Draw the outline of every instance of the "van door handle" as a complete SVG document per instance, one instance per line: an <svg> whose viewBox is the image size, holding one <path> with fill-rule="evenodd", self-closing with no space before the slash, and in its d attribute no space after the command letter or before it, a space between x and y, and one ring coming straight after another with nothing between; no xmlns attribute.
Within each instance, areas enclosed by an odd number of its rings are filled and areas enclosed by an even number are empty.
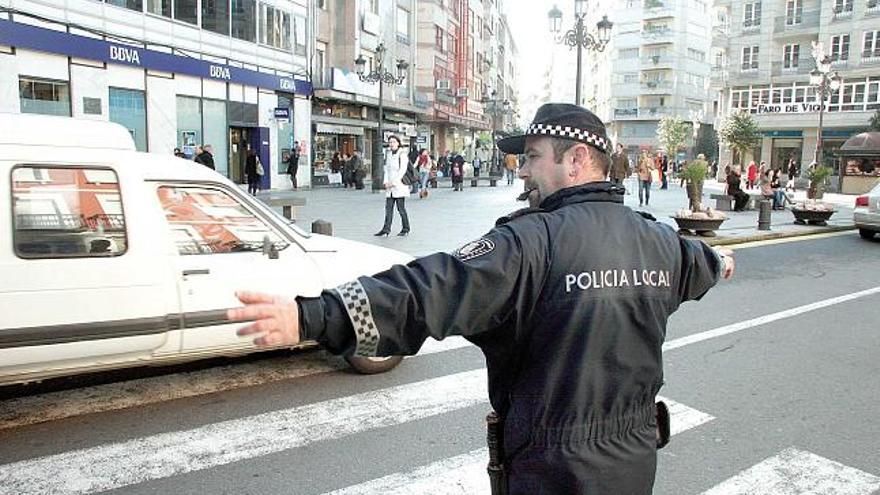
<svg viewBox="0 0 880 495"><path fill-rule="evenodd" d="M187 270L183 270L182 274L183 276L202 275L209 275L211 270L207 269L189 269Z"/></svg>

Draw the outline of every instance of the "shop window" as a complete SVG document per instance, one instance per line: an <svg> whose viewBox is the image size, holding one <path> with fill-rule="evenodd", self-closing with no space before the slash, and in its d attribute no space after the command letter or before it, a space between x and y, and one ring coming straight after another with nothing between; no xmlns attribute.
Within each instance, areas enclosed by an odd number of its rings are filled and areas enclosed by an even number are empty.
<svg viewBox="0 0 880 495"><path fill-rule="evenodd" d="M291 48L290 32L290 14L267 4L260 4L260 42L265 45L288 50Z"/></svg>
<svg viewBox="0 0 880 495"><path fill-rule="evenodd" d="M234 38L256 43L256 0L231 0L231 20L231 33Z"/></svg>
<svg viewBox="0 0 880 495"><path fill-rule="evenodd" d="M172 17L172 0L147 0L147 12L150 13L167 17Z"/></svg>
<svg viewBox="0 0 880 495"><path fill-rule="evenodd" d="M229 13L229 4L228 0L201 0L201 10L202 28L216 33L228 36L230 32Z"/></svg>
<svg viewBox="0 0 880 495"><path fill-rule="evenodd" d="M198 0L174 0L174 19L195 25L198 25Z"/></svg>
<svg viewBox="0 0 880 495"><path fill-rule="evenodd" d="M224 191L205 187L179 186L163 186L158 189L157 193L176 246L180 255L223 254L262 251L266 239L279 250L288 245L278 234L240 202Z"/></svg>
<svg viewBox="0 0 880 495"><path fill-rule="evenodd" d="M143 0L105 0L105 3L116 6L138 11L143 11Z"/></svg>
<svg viewBox="0 0 880 495"><path fill-rule="evenodd" d="M118 178L113 170L100 168L71 168L40 166L21 166L13 169L12 176L13 224L14 250L19 257L31 259L81 257L110 257L124 254L127 248L126 227L122 206Z"/></svg>
<svg viewBox="0 0 880 495"><path fill-rule="evenodd" d="M115 88L109 88L109 117L110 121L123 125L130 133L135 143L137 151L147 152L145 95L143 91Z"/></svg>
<svg viewBox="0 0 880 495"><path fill-rule="evenodd" d="M50 115L71 116L69 86L67 82L52 81L26 77L21 77L19 81L20 97L20 109L22 113L30 113Z"/></svg>

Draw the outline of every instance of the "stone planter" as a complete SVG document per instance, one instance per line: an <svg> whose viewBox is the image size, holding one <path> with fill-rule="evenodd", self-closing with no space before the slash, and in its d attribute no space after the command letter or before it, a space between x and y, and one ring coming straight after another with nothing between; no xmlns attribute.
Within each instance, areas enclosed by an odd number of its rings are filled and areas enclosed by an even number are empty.
<svg viewBox="0 0 880 495"><path fill-rule="evenodd" d="M717 219L703 219L685 218L672 216L679 228L679 233L686 235L692 235L693 231L698 235L705 237L716 237L715 229L716 231L727 218Z"/></svg>
<svg viewBox="0 0 880 495"><path fill-rule="evenodd" d="M796 209L792 208L791 211L795 217L795 224L802 225L808 225L806 224L821 226L827 226L827 221L836 211L820 211Z"/></svg>

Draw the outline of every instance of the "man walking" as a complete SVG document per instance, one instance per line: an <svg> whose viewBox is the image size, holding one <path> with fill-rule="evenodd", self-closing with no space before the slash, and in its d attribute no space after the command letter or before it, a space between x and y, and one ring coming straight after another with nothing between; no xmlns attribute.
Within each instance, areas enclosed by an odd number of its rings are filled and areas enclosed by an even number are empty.
<svg viewBox="0 0 880 495"><path fill-rule="evenodd" d="M509 154L505 154L505 166L507 178L507 184L512 185L515 177L518 166L518 159L516 155L507 153Z"/></svg>
<svg viewBox="0 0 880 495"><path fill-rule="evenodd" d="M631 173L631 169L629 159L624 150L624 145L618 142L616 151L612 156L612 161L610 177L612 183L616 185L622 186L624 181Z"/></svg>
<svg viewBox="0 0 880 495"><path fill-rule="evenodd" d="M459 333L483 350L487 363L490 402L502 421L503 436L501 461L509 495L594 493L607 494L650 494L656 470L657 432L655 398L663 382L661 351L668 317L685 301L701 298L722 276L731 277L735 265L728 252L716 251L701 242L682 239L670 226L648 220L624 206L621 189L605 181L609 170L609 142L602 121L589 111L571 104L542 105L525 134L502 139L498 144L502 152L528 156L519 174L525 182L531 207L500 219L491 231L452 254L437 253L368 277L361 277L315 298L300 297L293 301L255 293L237 294L247 307L228 311L230 321L257 321L239 330L239 336L254 336L259 347L287 346L314 339L332 352L371 356L416 353L425 340Z"/></svg>
<svg viewBox="0 0 880 495"><path fill-rule="evenodd" d="M287 168L286 172L290 177L293 189L297 189L297 176L299 159L300 157L298 147L294 146L288 156L287 161Z"/></svg>

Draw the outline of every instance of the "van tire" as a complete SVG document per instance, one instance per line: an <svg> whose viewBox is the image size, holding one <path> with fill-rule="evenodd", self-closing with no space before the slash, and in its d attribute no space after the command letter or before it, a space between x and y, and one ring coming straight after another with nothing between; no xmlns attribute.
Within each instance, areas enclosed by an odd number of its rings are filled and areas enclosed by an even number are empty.
<svg viewBox="0 0 880 495"><path fill-rule="evenodd" d="M347 356L345 359L354 370L361 374L369 375L387 372L396 367L402 360L404 356L374 357L369 357Z"/></svg>
<svg viewBox="0 0 880 495"><path fill-rule="evenodd" d="M876 233L874 231L866 229L859 229L859 233L862 238L868 240L869 240L873 239Z"/></svg>

